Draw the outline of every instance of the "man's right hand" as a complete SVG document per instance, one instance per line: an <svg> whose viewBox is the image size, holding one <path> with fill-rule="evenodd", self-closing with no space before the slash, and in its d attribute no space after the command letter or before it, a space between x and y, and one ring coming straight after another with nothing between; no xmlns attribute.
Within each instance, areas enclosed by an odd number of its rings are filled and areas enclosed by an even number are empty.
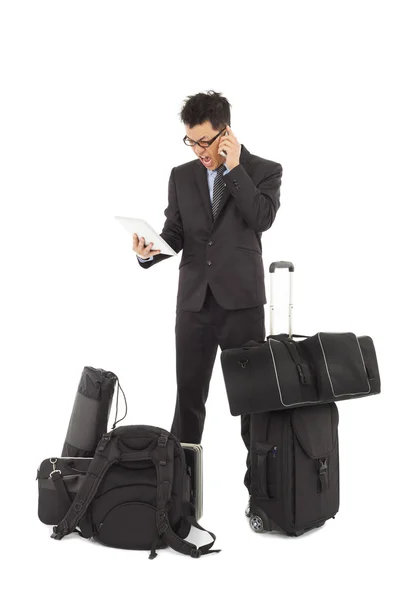
<svg viewBox="0 0 400 600"><path fill-rule="evenodd" d="M144 238L142 237L139 239L137 234L135 232L133 235L133 251L141 257L145 259L149 258L149 257L160 253L160 250L152 250L153 242L151 242L146 246L144 246Z"/></svg>

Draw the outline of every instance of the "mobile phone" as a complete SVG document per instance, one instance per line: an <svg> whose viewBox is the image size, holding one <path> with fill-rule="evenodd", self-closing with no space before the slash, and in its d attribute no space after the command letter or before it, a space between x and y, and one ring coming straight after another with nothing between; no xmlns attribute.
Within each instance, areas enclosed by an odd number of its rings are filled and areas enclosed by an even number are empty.
<svg viewBox="0 0 400 600"><path fill-rule="evenodd" d="M225 151L224 150L220 150L219 153L221 155L225 157L227 157L227 155ZM225 131L224 136L228 136L229 135L228 131Z"/></svg>

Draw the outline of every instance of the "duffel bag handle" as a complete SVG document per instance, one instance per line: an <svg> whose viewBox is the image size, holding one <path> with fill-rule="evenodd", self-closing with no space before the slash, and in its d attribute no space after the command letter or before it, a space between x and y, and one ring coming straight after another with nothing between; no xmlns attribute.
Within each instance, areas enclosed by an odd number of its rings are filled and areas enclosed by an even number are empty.
<svg viewBox="0 0 400 600"><path fill-rule="evenodd" d="M293 305L293 280L294 266L292 262L284 261L277 261L270 264L269 270L270 276L270 312L269 310L270 318L270 335L273 335L273 319L274 313L273 290L273 275L276 269L287 268L289 271L290 278L289 289L289 337L292 337L293 323L292 317Z"/></svg>

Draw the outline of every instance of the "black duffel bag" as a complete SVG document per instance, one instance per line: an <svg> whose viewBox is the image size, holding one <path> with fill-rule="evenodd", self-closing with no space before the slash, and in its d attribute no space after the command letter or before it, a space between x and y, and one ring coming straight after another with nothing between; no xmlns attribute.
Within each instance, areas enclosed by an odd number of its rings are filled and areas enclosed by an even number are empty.
<svg viewBox="0 0 400 600"><path fill-rule="evenodd" d="M231 414L235 415L256 413L293 408L300 405L331 402L376 394L380 393L380 378L374 344L370 336L357 336L352 332L338 333L320 332L313 336L291 336L287 334L269 335L265 341L249 341L240 348L226 349L221 352L221 361ZM301 341L295 341L293 337L302 337Z"/></svg>
<svg viewBox="0 0 400 600"><path fill-rule="evenodd" d="M292 278L294 270L293 262L279 261L270 264L270 335L263 341L252 340L245 343L240 348L224 349L221 353L221 363L231 414L236 416L292 408L297 406L324 403L378 394L381 386L376 354L372 339L368 336L357 337L354 333L348 332L339 333L319 332L313 336L292 335ZM277 268L288 268L290 276L289 321L289 333L273 335L273 274ZM303 338L296 342L294 338Z"/></svg>

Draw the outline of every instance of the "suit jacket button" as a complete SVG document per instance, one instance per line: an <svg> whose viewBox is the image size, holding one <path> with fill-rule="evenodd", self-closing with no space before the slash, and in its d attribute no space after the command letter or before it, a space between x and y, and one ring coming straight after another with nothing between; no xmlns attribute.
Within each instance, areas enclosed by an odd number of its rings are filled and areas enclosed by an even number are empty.
<svg viewBox="0 0 400 600"><path fill-rule="evenodd" d="M208 243L209 246L210 244L210 247L213 243L211 239Z"/></svg>
<svg viewBox="0 0 400 600"><path fill-rule="evenodd" d="M207 264L210 265L212 264L212 261L207 261Z"/></svg>

